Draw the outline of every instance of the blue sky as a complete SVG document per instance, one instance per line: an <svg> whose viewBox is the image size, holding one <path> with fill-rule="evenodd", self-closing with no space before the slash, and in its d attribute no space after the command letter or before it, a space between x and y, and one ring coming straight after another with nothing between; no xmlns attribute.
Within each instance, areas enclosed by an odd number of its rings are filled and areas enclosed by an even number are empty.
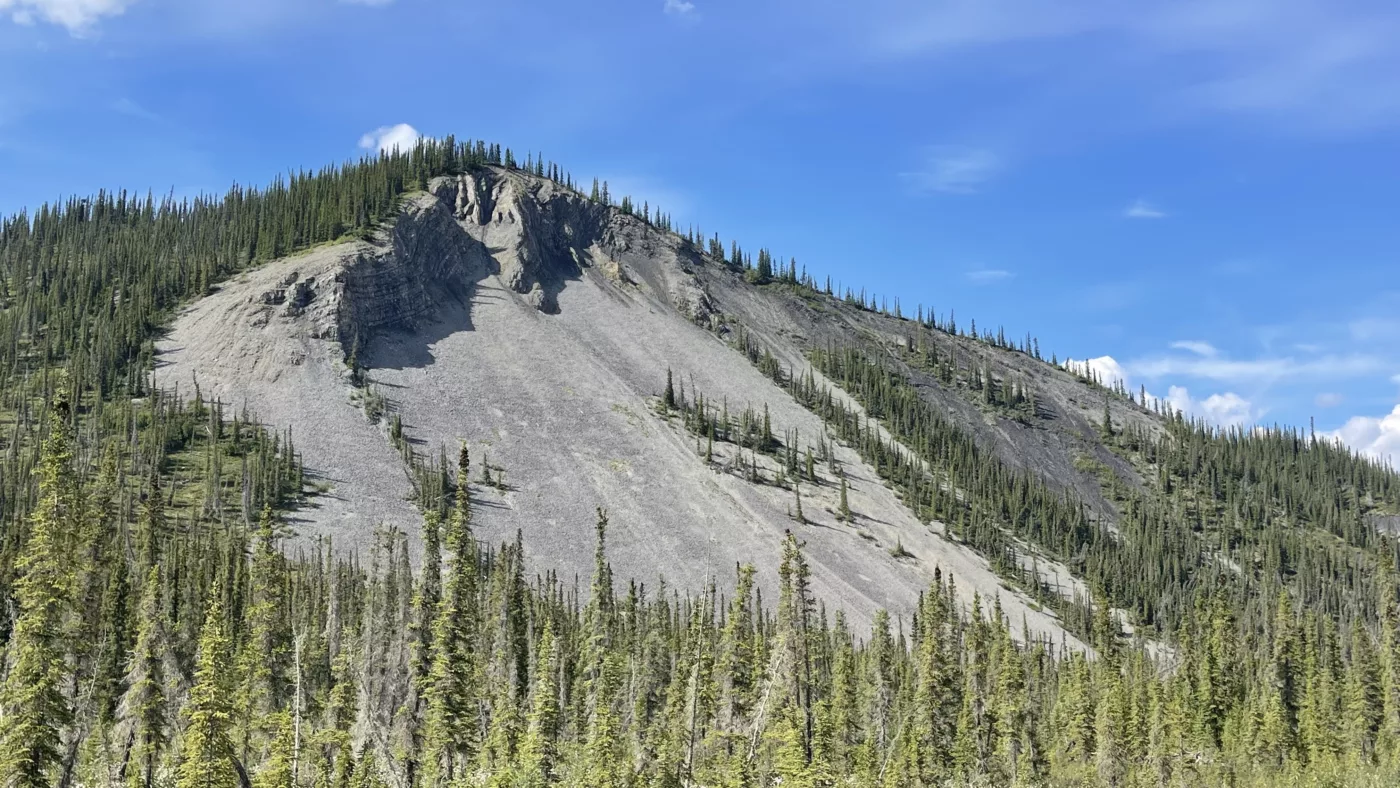
<svg viewBox="0 0 1400 788"><path fill-rule="evenodd" d="M595 175L704 229L791 257L824 276L1021 334L1032 331L1045 351L1082 360L1220 423L1306 424L1310 417L1362 450L1400 460L1400 93L1400 5L1346 0L732 0L534 0L490 3L473 0L0 0L0 166L0 212L106 186L194 194L356 155L367 134L402 123L423 134L495 139L519 151L542 150L584 180Z"/></svg>

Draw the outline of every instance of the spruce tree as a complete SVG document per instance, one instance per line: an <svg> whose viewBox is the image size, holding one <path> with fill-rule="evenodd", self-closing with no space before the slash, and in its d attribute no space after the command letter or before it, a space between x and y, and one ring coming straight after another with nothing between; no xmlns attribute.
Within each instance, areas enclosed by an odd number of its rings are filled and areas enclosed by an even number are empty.
<svg viewBox="0 0 1400 788"><path fill-rule="evenodd" d="M286 627L286 618L282 596L285 583L282 554L277 547L271 508L266 505L260 517L250 573L250 601L244 614L249 628L236 660L236 670L240 678L238 697L239 705L237 725L240 759L248 760L253 743L273 734L276 722L273 716L286 689L285 665L290 635Z"/></svg>
<svg viewBox="0 0 1400 788"><path fill-rule="evenodd" d="M120 704L119 713L123 721L130 725L131 747L126 759L129 788L152 788L156 774L156 767L166 743L166 725L164 664L167 658L166 626L158 566L151 566L143 591L136 621L137 635L126 677L127 690Z"/></svg>
<svg viewBox="0 0 1400 788"><path fill-rule="evenodd" d="M536 671L537 678L532 690L531 710L526 721L526 731L520 747L520 769L525 788L540 788L553 782L554 772L556 727L559 722L559 690L557 677L560 661L559 647L554 636L552 622L546 619L537 652L540 656L540 663Z"/></svg>
<svg viewBox="0 0 1400 788"><path fill-rule="evenodd" d="M17 788L49 786L50 773L60 760L61 735L74 713L64 688L70 674L64 632L73 601L71 554L77 501L72 477L68 404L60 398L49 408L49 433L43 444L36 474L39 478L37 503L30 518L28 539L18 563L21 574L13 589L18 612L8 646L7 674L0 690L0 784Z"/></svg>
<svg viewBox="0 0 1400 788"><path fill-rule="evenodd" d="M176 783L177 788L235 788L239 783L230 731L233 721L233 712L229 684L230 672L229 639L225 629L225 614L221 591L216 587L212 590L200 634L194 681L186 708L187 721L183 739L183 750Z"/></svg>
<svg viewBox="0 0 1400 788"><path fill-rule="evenodd" d="M475 546L470 527L470 497L467 485L459 482L454 507L447 524L447 542L451 559L441 601L432 626L431 665L423 693L425 703L422 764L423 784L432 788L449 784L455 779L459 765L469 758L477 738L472 712L476 697L477 668L476 633L478 584Z"/></svg>

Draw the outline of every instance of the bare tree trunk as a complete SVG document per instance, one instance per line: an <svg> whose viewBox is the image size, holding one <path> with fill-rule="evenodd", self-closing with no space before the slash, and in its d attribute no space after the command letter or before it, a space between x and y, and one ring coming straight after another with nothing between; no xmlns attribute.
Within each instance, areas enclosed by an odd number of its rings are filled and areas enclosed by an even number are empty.
<svg viewBox="0 0 1400 788"><path fill-rule="evenodd" d="M304 640L304 634L298 633L294 635L294 661L295 683L294 714L294 737L292 759L292 779L293 785L299 785L299 769L301 746L302 702L302 670L301 657Z"/></svg>

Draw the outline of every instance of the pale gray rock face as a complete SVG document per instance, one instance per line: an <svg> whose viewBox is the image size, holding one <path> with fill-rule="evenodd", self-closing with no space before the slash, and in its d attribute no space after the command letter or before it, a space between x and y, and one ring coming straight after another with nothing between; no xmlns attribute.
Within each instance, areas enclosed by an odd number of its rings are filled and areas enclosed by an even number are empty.
<svg viewBox="0 0 1400 788"><path fill-rule="evenodd" d="M433 180L428 192L406 197L400 217L373 240L326 246L248 272L185 310L161 345L156 384L220 399L279 429L289 427L319 492L291 520L301 538L329 536L345 549L368 550L378 526L396 526L416 541L419 525L408 475L383 426L370 423L355 400L345 361L352 349L421 454L468 443L473 457L505 470L506 491L475 486L477 534L496 543L522 534L534 569L587 580L591 567L595 507L609 509L609 554L617 577L699 591L712 581L729 588L738 563L756 564L765 593L773 593L783 533L790 530L806 543L816 593L863 627L880 607L907 615L938 566L966 599L998 597L1013 625L1080 647L1051 616L999 580L982 557L944 535L941 524L921 523L851 448L836 447L857 522L836 521L839 480L821 468L820 483L801 485L804 524L790 517L796 493L722 471L739 459L722 443L708 467L694 437L654 410L669 369L684 392L738 409L768 407L776 434L796 433L800 445L816 445L825 427L710 329L722 316L743 325L787 366L803 370L808 348L855 341L875 350L904 342L908 324L826 300L818 305L778 287L756 288L682 239L547 181L498 167ZM1089 451L1103 402L1072 377L1027 358L964 340L944 337L971 362L992 364L1032 383L1048 412L1044 425L1028 426L991 417L916 371L910 372L931 401L1011 463L1036 469L1057 486L1075 489L1109 520L1114 514L1092 481L1073 469L1076 452ZM1153 424L1145 415L1115 405L1114 421ZM1067 594L1075 589L1068 571L1040 559L1045 576L1063 577ZM1132 472L1105 451L1099 459L1133 482ZM891 556L897 543L912 557Z"/></svg>
<svg viewBox="0 0 1400 788"><path fill-rule="evenodd" d="M1370 515L1370 522L1379 532L1390 534L1400 534L1400 515Z"/></svg>

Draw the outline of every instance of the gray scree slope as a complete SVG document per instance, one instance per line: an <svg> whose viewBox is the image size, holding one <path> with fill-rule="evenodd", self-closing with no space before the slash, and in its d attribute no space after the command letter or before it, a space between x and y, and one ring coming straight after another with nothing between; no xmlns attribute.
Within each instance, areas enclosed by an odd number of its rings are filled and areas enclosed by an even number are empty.
<svg viewBox="0 0 1400 788"><path fill-rule="evenodd" d="M329 536L339 545L365 551L379 525L394 525L416 539L418 525L408 476L382 425L371 424L355 400L343 357L356 340L372 386L385 395L420 452L454 454L459 441L506 471L507 492L479 488L474 525L480 537L497 542L522 534L535 570L585 578L591 573L594 508L605 505L610 518L608 553L617 576L697 590L713 579L723 589L732 584L736 563L755 563L763 586L772 589L785 529L805 541L816 593L864 626L879 607L907 613L938 565L965 597L999 598L1011 622L1081 648L1051 616L1004 586L981 557L918 520L851 449L837 447L858 521L848 526L835 519L839 483L833 476L802 489L806 525L790 518L795 494L707 467L691 435L653 410L669 368L684 388L738 409L768 405L775 433L796 429L803 444L815 443L824 426L704 325L718 312L737 317L791 366L803 365L803 348L831 337L867 342L896 341L894 330L860 315L814 314L741 283L725 267L694 254L681 239L540 179L492 168L432 183L430 192L407 197L401 217L375 239L324 247L250 271L184 311L160 346L156 384L246 408L271 427L290 428L313 480L324 489L291 518L302 538ZM1075 382L1066 375L1055 403L1073 396ZM720 447L715 465L732 460L730 447ZM891 557L898 542L913 558Z"/></svg>

